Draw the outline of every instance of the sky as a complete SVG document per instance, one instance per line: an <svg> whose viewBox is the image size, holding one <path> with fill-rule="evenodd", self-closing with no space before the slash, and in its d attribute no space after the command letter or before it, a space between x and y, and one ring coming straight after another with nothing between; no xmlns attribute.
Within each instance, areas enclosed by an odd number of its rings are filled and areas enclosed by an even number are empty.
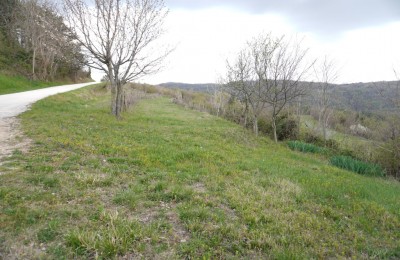
<svg viewBox="0 0 400 260"><path fill-rule="evenodd" d="M326 56L333 60L338 70L338 77L335 83L346 83L391 80L395 79L393 68L400 70L400 0L238 0L165 0L165 4L170 11L165 23L166 32L162 40L167 45L174 46L175 50L171 53L165 62L163 70L157 74L142 78L138 81L154 84L167 82L204 83L218 82L225 75L226 61L233 58L238 51L250 40L258 35L271 32L275 36L284 35L302 40L302 46L309 49L308 58L319 60ZM315 80L311 72L308 80Z"/></svg>

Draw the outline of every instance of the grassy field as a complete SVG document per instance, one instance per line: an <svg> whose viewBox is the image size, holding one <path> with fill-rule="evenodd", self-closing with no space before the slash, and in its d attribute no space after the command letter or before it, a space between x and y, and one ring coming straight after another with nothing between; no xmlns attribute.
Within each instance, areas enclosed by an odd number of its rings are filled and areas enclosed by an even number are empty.
<svg viewBox="0 0 400 260"><path fill-rule="evenodd" d="M68 82L47 82L35 81L31 81L23 77L18 76L20 77L1 75L0 73L0 95L20 92L38 89L54 86L63 85L68 84Z"/></svg>
<svg viewBox="0 0 400 260"><path fill-rule="evenodd" d="M252 259L327 258L400 258L400 183L388 180L362 176L332 167L321 155L300 153L262 137L258 138L235 124L207 114L185 109L174 104L167 98L144 99L124 116L124 120L118 121L109 114L109 99L107 93L97 86L52 97L34 104L32 110L22 115L23 128L34 143L28 155L16 151L10 161L0 169L6 173L0 176L0 258L80 259L93 258L154 258L158 259L195 258Z"/></svg>

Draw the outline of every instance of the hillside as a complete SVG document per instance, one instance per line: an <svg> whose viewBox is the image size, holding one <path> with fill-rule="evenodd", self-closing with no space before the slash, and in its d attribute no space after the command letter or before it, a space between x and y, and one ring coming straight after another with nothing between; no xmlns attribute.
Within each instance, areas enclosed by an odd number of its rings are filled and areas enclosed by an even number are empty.
<svg viewBox="0 0 400 260"><path fill-rule="evenodd" d="M331 97L333 107L339 109L350 109L358 112L373 113L377 113L383 110L391 110L392 108L385 97L389 97L396 93L395 88L400 86L400 81L389 81L387 82L383 81L381 82L356 83L346 84L333 84L332 87L332 99ZM159 85L161 86L169 88L176 88L186 90L190 90L202 92L209 92L221 85L215 84L197 84L175 83L164 83ZM306 85L308 89L308 95L304 101L306 106L314 106L317 93L317 84L309 82L301 82ZM382 97L381 90L383 90L383 95Z"/></svg>
<svg viewBox="0 0 400 260"><path fill-rule="evenodd" d="M169 88L173 88L185 90L189 90L208 93L212 91L217 87L220 85L213 83L192 84L187 83L168 82L166 83L159 84L159 86Z"/></svg>
<svg viewBox="0 0 400 260"><path fill-rule="evenodd" d="M54 86L65 85L72 82L71 80L57 81L48 82L35 80L35 81L29 80L22 76L9 76L0 74L0 95L20 92L39 89ZM86 79L80 79L79 82L88 82L93 81L88 78ZM72 83L77 83L76 81Z"/></svg>
<svg viewBox="0 0 400 260"><path fill-rule="evenodd" d="M119 121L109 114L109 94L101 86L52 97L35 104L32 109L21 116L23 127L33 144L29 153L15 152L11 160L0 169L4 174L0 176L0 256L6 258L112 258L116 256L123 258L153 258L164 259L187 258L350 258L400 258L400 184L394 181L362 176L332 167L323 157L290 151L284 144L275 144L267 138L255 136L239 126L208 114L189 110L174 104L168 98L155 97L143 99Z"/></svg>

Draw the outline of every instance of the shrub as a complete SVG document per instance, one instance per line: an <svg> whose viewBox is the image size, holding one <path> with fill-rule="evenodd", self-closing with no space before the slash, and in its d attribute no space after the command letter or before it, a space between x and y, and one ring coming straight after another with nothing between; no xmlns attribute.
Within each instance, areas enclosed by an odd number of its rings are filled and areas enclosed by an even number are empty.
<svg viewBox="0 0 400 260"><path fill-rule="evenodd" d="M304 137L304 141L307 143L310 143L319 145L324 143L323 139L319 136L311 132L306 132Z"/></svg>
<svg viewBox="0 0 400 260"><path fill-rule="evenodd" d="M383 166L384 167L387 173L395 178L400 180L400 138L395 139L387 141L383 146L378 149L377 148L377 153L375 157L376 162Z"/></svg>
<svg viewBox="0 0 400 260"><path fill-rule="evenodd" d="M293 140L297 138L298 136L298 126L297 122L294 118L290 117L285 114L279 117L278 116L277 125L277 130L278 140Z"/></svg>
<svg viewBox="0 0 400 260"><path fill-rule="evenodd" d="M319 147L315 145L306 143L299 141L290 141L289 140L288 145L290 149L302 152L313 153L322 153L326 152L326 149Z"/></svg>
<svg viewBox="0 0 400 260"><path fill-rule="evenodd" d="M276 119L277 133L278 140L282 141L285 140L293 140L297 138L298 136L298 128L297 121L294 119L285 114L280 116ZM263 133L271 136L272 139L273 135L272 122L265 117L261 117L258 121L259 130Z"/></svg>
<svg viewBox="0 0 400 260"><path fill-rule="evenodd" d="M331 164L337 167L358 173L359 174L371 176L385 176L385 172L384 171L379 165L358 160L351 158L353 157L345 156L335 156L330 159Z"/></svg>
<svg viewBox="0 0 400 260"><path fill-rule="evenodd" d="M261 133L268 135L272 135L272 125L269 119L268 121L266 116L263 116L258 119L258 128Z"/></svg>
<svg viewBox="0 0 400 260"><path fill-rule="evenodd" d="M316 134L311 132L306 132L303 138L303 139L306 143L310 143L314 144L318 146L324 146L328 148L330 148L334 150L338 150L339 149L339 145L338 142L332 139L328 139L325 141L324 142L323 138Z"/></svg>

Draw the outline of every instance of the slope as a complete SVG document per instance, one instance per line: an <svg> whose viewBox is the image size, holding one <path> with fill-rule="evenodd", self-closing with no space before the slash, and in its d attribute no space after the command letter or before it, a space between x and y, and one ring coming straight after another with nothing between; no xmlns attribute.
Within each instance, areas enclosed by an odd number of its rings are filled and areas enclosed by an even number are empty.
<svg viewBox="0 0 400 260"><path fill-rule="evenodd" d="M81 79L77 82L73 82L72 80L54 81L50 82L38 81L32 81L25 78L21 76L15 76L1 75L0 73L0 95L27 91L45 88L55 86L70 84L81 82L92 82L92 79Z"/></svg>
<svg viewBox="0 0 400 260"><path fill-rule="evenodd" d="M3 257L60 258L111 258L115 257L172 259L177 258L327 258L331 257L380 258L400 258L400 186L398 182L361 176L334 168L317 155L306 155L294 152L265 138L258 138L236 125L207 114L185 109L162 97L143 99L119 122L109 115L109 96L103 88L92 88L52 97L35 104L32 110L22 115L23 128L34 143L28 155L17 151L2 171L8 172L0 177L0 251Z"/></svg>

